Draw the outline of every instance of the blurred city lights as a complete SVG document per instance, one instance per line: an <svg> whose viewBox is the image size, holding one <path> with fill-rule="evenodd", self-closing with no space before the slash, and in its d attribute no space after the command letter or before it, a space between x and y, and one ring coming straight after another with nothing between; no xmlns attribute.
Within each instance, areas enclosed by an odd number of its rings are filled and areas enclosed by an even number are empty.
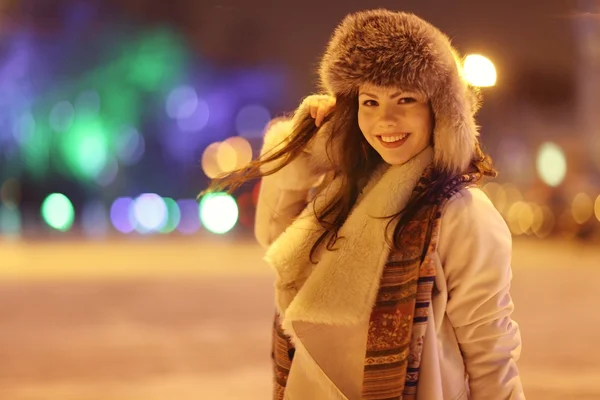
<svg viewBox="0 0 600 400"><path fill-rule="evenodd" d="M84 235L92 237L97 237L104 236L108 233L110 225L108 212L105 205L100 201L94 201L87 203L83 206L81 214L81 224Z"/></svg>
<svg viewBox="0 0 600 400"><path fill-rule="evenodd" d="M170 233L174 231L179 225L181 220L181 212L177 203L171 198L165 197L163 199L166 205L167 209L167 220L165 226L159 231L162 233Z"/></svg>
<svg viewBox="0 0 600 400"><path fill-rule="evenodd" d="M238 219L239 213L238 207L234 198L225 193L211 193L204 196L201 200L199 208L200 218L205 228L211 232L218 234L223 234L231 230L235 225Z"/></svg>
<svg viewBox="0 0 600 400"><path fill-rule="evenodd" d="M216 159L219 170L224 173L229 173L235 170L238 163L236 149L229 143L225 142L221 142L217 149Z"/></svg>
<svg viewBox="0 0 600 400"><path fill-rule="evenodd" d="M98 175L95 180L98 185L105 187L113 183L116 178L118 174L119 168L118 164L115 158L111 156L108 160L102 171Z"/></svg>
<svg viewBox="0 0 600 400"><path fill-rule="evenodd" d="M228 171L223 165L230 167L233 170L241 169L247 166L252 161L252 148L247 139L239 136L235 136L226 139L220 147L217 156L217 161L223 171ZM223 151L222 147L233 149L234 157L229 150Z"/></svg>
<svg viewBox="0 0 600 400"><path fill-rule="evenodd" d="M527 234L530 230L534 221L534 214L532 209L530 205L523 201L516 201L510 208L507 215L508 219L507 222L512 233L516 235Z"/></svg>
<svg viewBox="0 0 600 400"><path fill-rule="evenodd" d="M137 223L143 231L154 232L159 231L167 224L167 206L161 196L153 193L145 193L136 198L133 205L133 214Z"/></svg>
<svg viewBox="0 0 600 400"><path fill-rule="evenodd" d="M71 227L74 221L74 208L71 202L64 194L58 193L53 193L46 198L42 204L41 213L44 221L51 227L60 231L68 231Z"/></svg>
<svg viewBox="0 0 600 400"><path fill-rule="evenodd" d="M186 112L182 114L186 116L181 116L177 118L177 124L180 130L184 132L198 132L205 128L209 121L210 115L210 111L208 103L204 100L200 98L197 98L194 109L189 116ZM191 109L191 106L186 106L185 110L186 109Z"/></svg>
<svg viewBox="0 0 600 400"><path fill-rule="evenodd" d="M506 198L507 202L510 204L523 200L523 196L517 186L511 183L506 183L502 185Z"/></svg>
<svg viewBox="0 0 600 400"><path fill-rule="evenodd" d="M34 118L31 112L23 112L16 120L13 127L13 136L16 141L21 145L26 144L34 135L36 127L36 123Z"/></svg>
<svg viewBox="0 0 600 400"><path fill-rule="evenodd" d="M466 80L473 86L486 87L494 86L496 82L497 76L496 70L494 64L487 58L481 55L471 54L466 57L464 63L464 72Z"/></svg>
<svg viewBox="0 0 600 400"><path fill-rule="evenodd" d="M495 207L500 213L504 213L507 205L507 197L505 189L497 182L488 182L483 188L483 190L489 198Z"/></svg>
<svg viewBox="0 0 600 400"><path fill-rule="evenodd" d="M206 176L212 179L217 177L223 172L220 167L218 161L218 155L219 149L221 142L215 142L206 147L202 155L201 163L202 169Z"/></svg>
<svg viewBox="0 0 600 400"><path fill-rule="evenodd" d="M64 132L70 128L74 118L74 109L71 103L67 101L61 101L54 106L51 110L49 120L50 126L54 131L59 132Z"/></svg>
<svg viewBox="0 0 600 400"><path fill-rule="evenodd" d="M594 201L590 196L585 193L578 193L575 197L572 204L571 210L574 221L581 225L585 223L591 219L594 214Z"/></svg>
<svg viewBox="0 0 600 400"><path fill-rule="evenodd" d="M129 55L123 62L127 66L128 72L127 77L129 81L143 90L148 91L157 91L172 83L175 80L179 78L182 64L185 59L185 52L181 42L177 36L171 30L165 29L158 29L153 32L146 34L140 41L129 44L128 48L123 53Z"/></svg>
<svg viewBox="0 0 600 400"><path fill-rule="evenodd" d="M194 88L190 86L181 86L172 90L167 97L166 106L167 115L174 119L184 119L192 116L198 106L198 97Z"/></svg>
<svg viewBox="0 0 600 400"><path fill-rule="evenodd" d="M189 199L177 200L177 203L181 216L180 222L177 228L178 231L184 234L193 234L197 232L200 228L200 221L198 209L198 202L195 200Z"/></svg>
<svg viewBox="0 0 600 400"><path fill-rule="evenodd" d="M136 129L130 126L126 126L120 131L116 141L116 152L120 162L126 165L133 165L140 161L144 154L145 150L145 139Z"/></svg>
<svg viewBox="0 0 600 400"><path fill-rule="evenodd" d="M0 205L0 233L7 236L12 237L17 236L21 233L22 225L21 215L18 208L3 206L5 205Z"/></svg>
<svg viewBox="0 0 600 400"><path fill-rule="evenodd" d="M236 129L239 136L250 138L257 138L262 136L265 128L272 118L270 112L266 107L258 104L249 104L240 109L236 117Z"/></svg>
<svg viewBox="0 0 600 400"><path fill-rule="evenodd" d="M135 220L132 211L132 207L134 202L133 199L126 197L122 197L116 199L113 203L110 210L110 219L113 226L119 232L127 234L133 232L135 228Z"/></svg>
<svg viewBox="0 0 600 400"><path fill-rule="evenodd" d="M543 206L534 208L534 221L532 227L533 232L536 236L540 238L544 238L551 234L554 228L555 224L555 219L554 215L551 210L547 207Z"/></svg>
<svg viewBox="0 0 600 400"><path fill-rule="evenodd" d="M60 140L62 153L66 163L72 173L76 176L85 180L94 179L103 171L109 158L109 150L110 144L107 129L102 119L91 114L78 114L71 128L61 136Z"/></svg>
<svg viewBox="0 0 600 400"><path fill-rule="evenodd" d="M538 173L543 182L550 186L555 187L559 185L563 180L566 174L567 168L566 158L562 149L558 145L548 142L543 144L542 144L539 150L537 160L537 167Z"/></svg>
<svg viewBox="0 0 600 400"><path fill-rule="evenodd" d="M97 91L93 90L88 90L80 93L77 97L74 105L75 113L87 113L96 114L100 112L101 102L100 97Z"/></svg>

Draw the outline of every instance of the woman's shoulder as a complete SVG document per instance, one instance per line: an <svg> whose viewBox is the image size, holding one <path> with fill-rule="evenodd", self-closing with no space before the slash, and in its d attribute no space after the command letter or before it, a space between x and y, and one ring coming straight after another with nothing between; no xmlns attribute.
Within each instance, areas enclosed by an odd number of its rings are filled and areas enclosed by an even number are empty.
<svg viewBox="0 0 600 400"><path fill-rule="evenodd" d="M509 278L510 263L512 248L512 237L507 225L501 215L483 191L479 188L469 187L461 190L448 201L442 214L439 231L437 252L444 269L444 273L447 281L460 282L461 277L468 276L472 279L493 279L498 282L503 282Z"/></svg>
<svg viewBox="0 0 600 400"><path fill-rule="evenodd" d="M467 232L472 233L492 230L498 233L510 236L510 232L504 219L483 190L478 187L466 187L454 194L446 203L442 211L442 230L458 232Z"/></svg>

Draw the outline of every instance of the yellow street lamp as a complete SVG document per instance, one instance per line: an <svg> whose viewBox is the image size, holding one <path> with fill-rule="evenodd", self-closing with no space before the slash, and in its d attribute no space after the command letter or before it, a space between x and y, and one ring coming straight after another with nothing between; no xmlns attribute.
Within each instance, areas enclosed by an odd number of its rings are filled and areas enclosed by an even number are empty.
<svg viewBox="0 0 600 400"><path fill-rule="evenodd" d="M463 67L466 80L473 86L482 87L489 87L495 85L497 77L495 66L489 59L481 55L474 54L466 56Z"/></svg>

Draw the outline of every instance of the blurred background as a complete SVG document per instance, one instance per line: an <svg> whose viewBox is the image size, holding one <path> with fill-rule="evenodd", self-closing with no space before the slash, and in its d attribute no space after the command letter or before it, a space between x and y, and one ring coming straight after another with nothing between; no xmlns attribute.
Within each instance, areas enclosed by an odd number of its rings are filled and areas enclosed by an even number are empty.
<svg viewBox="0 0 600 400"><path fill-rule="evenodd" d="M259 181L246 185L232 195L219 194L195 199L211 178L244 165L257 155L267 121L294 109L304 96L316 90L318 61L336 24L350 11L378 7L415 12L447 33L463 55L469 79L483 90L483 107L478 116L484 146L494 160L500 176L484 188L514 233L513 294L524 343L520 366L528 399L600 399L600 352L595 344L600 328L598 281L600 277L600 0L506 0L501 2L421 0L323 2L175 0L0 0L0 400L270 399L270 326L273 309L272 275L252 234Z"/></svg>

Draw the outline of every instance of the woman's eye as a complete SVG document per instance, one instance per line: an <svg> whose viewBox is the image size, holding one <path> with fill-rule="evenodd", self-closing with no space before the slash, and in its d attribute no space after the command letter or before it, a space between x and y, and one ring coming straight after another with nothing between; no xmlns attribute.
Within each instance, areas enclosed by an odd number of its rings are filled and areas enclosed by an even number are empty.
<svg viewBox="0 0 600 400"><path fill-rule="evenodd" d="M406 104L413 103L417 101L415 98L409 97L406 97L399 99L399 104Z"/></svg>
<svg viewBox="0 0 600 400"><path fill-rule="evenodd" d="M363 106L372 107L376 106L378 105L377 101L373 100L366 100L363 102Z"/></svg>

